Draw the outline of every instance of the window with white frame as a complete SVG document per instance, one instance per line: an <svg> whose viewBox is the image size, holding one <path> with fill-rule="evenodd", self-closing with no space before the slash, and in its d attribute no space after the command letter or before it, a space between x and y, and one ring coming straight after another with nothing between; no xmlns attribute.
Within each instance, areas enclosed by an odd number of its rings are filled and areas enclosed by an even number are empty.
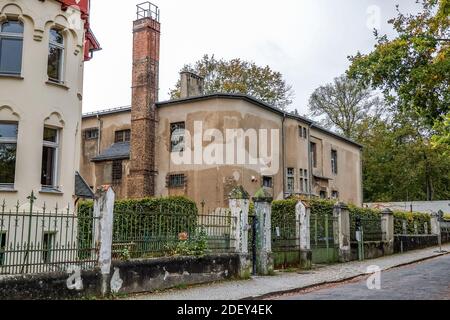
<svg viewBox="0 0 450 320"><path fill-rule="evenodd" d="M64 38L61 31L56 29L51 29L50 32L49 50L48 61L48 77L50 81L58 83L63 83L64 51Z"/></svg>
<svg viewBox="0 0 450 320"><path fill-rule="evenodd" d="M13 20L8 20L0 24L0 74L20 75L22 66L23 38L24 27L22 22Z"/></svg>
<svg viewBox="0 0 450 320"><path fill-rule="evenodd" d="M308 170L304 169L300 169L300 192L303 193L309 193L309 183Z"/></svg>
<svg viewBox="0 0 450 320"><path fill-rule="evenodd" d="M16 161L17 141L18 126L17 123L0 122L0 188L14 188L15 178Z"/></svg>
<svg viewBox="0 0 450 320"><path fill-rule="evenodd" d="M60 136L60 131L57 129L46 127L44 129L43 144L42 165L41 182L43 189L58 189L57 182L59 146Z"/></svg>

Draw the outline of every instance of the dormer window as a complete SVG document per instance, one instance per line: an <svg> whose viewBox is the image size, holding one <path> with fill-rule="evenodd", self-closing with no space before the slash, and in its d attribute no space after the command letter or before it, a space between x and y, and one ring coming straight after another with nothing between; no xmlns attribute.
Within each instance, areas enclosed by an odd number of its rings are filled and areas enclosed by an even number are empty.
<svg viewBox="0 0 450 320"><path fill-rule="evenodd" d="M23 37L24 27L21 21L15 21L9 20L0 24L0 74L15 75L21 75L22 60L23 42Z"/></svg>
<svg viewBox="0 0 450 320"><path fill-rule="evenodd" d="M64 38L61 31L55 29L51 29L50 32L49 50L48 61L48 77L50 81L58 83L63 83L63 71L64 49Z"/></svg>

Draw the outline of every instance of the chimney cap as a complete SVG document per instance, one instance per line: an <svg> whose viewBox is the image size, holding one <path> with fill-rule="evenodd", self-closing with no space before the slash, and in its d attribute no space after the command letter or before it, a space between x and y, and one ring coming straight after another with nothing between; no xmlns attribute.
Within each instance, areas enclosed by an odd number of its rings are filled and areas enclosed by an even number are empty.
<svg viewBox="0 0 450 320"><path fill-rule="evenodd" d="M138 21L140 19L149 18L158 22L160 22L160 11L159 7L152 3L148 1L136 5L138 6L137 7L137 17Z"/></svg>
<svg viewBox="0 0 450 320"><path fill-rule="evenodd" d="M196 73L188 70L182 70L180 73L180 75L186 74L199 79L202 80L204 80L204 77L199 75L199 74Z"/></svg>

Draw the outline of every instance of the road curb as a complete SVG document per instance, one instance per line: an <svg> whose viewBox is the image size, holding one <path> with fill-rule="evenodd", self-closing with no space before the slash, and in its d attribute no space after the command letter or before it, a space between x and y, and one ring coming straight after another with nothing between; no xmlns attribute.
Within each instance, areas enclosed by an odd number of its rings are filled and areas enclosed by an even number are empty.
<svg viewBox="0 0 450 320"><path fill-rule="evenodd" d="M285 295L298 292L298 291L302 291L317 287L321 287L327 285L340 284L344 282L350 281L363 276L370 276L366 273L360 273L360 274L338 280L334 281L327 281L315 284L309 285L287 290L282 290L255 296L238 299L242 301L255 300L262 300L277 296ZM394 269L403 267L429 260L443 256L450 255L450 252L445 252L434 255L422 258L390 267L382 270L383 271L388 271Z"/></svg>

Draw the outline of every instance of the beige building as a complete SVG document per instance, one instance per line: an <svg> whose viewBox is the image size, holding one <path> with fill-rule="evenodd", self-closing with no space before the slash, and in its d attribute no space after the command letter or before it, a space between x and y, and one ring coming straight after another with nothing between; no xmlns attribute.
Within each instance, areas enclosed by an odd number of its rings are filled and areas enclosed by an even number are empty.
<svg viewBox="0 0 450 320"><path fill-rule="evenodd" d="M78 7L70 7L75 1L67 0L0 0L0 200L5 200L7 204L13 206L19 201L20 205L28 206L27 198L33 190L37 199L35 207L40 209L45 202L48 206L73 209L76 201L80 197L91 196L91 191L86 189L82 179L77 173L80 161L82 100L83 96L83 62L89 60L91 52L100 48L88 27L89 1L77 1Z"/></svg>
<svg viewBox="0 0 450 320"><path fill-rule="evenodd" d="M269 189L277 200L293 194L337 199L358 205L362 205L361 166L361 146L345 138L323 129L307 119L280 111L255 99L244 95L214 94L183 98L178 100L157 103L156 161L155 190L157 196L183 195L195 200L198 204L210 208L227 206L228 193L237 185L241 185L253 195L262 186ZM123 133L131 127L131 107L83 115L82 173L93 188L103 184L112 184L121 198L126 198L130 163L130 150L129 135ZM241 129L246 141L239 150L239 137L227 140L226 131ZM267 145L270 165L261 165L263 157L258 151L251 151L255 143L260 150L263 145ZM201 136L201 159L196 162L196 151L200 147L195 142L199 132ZM234 160L227 161L227 147L234 145ZM250 161L250 154L257 158L256 164ZM267 137L260 134L261 130L267 130ZM222 150L215 154L207 150ZM238 161L239 154L243 156L243 161Z"/></svg>

